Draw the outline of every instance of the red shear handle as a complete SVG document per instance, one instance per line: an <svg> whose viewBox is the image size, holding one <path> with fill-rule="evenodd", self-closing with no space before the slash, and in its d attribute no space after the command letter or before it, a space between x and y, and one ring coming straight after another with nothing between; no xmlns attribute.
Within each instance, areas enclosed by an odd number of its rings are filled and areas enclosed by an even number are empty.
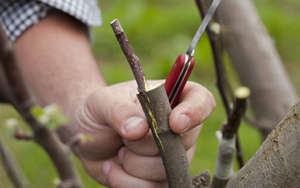
<svg viewBox="0 0 300 188"><path fill-rule="evenodd" d="M168 95L171 106L173 108L177 105L183 89L189 77L194 66L195 61L194 58L186 54L180 54L176 60L176 61L171 70L167 78L164 86L166 90L167 95Z"/></svg>

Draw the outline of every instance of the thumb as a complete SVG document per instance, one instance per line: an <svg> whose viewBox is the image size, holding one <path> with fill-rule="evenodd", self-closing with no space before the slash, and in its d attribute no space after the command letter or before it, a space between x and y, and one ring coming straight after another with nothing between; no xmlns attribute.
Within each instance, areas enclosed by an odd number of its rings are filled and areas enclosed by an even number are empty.
<svg viewBox="0 0 300 188"><path fill-rule="evenodd" d="M135 94L135 89L130 87L126 87L121 84L115 86L102 88L94 93L88 98L85 106L96 123L111 127L122 137L128 140L135 140L143 137L148 131L148 126L144 114Z"/></svg>

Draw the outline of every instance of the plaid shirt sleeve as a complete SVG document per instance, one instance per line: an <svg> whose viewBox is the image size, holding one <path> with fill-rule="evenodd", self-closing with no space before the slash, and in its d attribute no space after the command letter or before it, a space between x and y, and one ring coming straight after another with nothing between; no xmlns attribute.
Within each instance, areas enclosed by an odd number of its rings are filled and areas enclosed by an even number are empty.
<svg viewBox="0 0 300 188"><path fill-rule="evenodd" d="M55 9L62 11L74 17L88 26L98 26L102 24L101 14L97 4L97 0L0 0L0 18L4 29L7 35L11 41L15 41L24 31L33 25L37 23L43 18L45 17L50 10Z"/></svg>

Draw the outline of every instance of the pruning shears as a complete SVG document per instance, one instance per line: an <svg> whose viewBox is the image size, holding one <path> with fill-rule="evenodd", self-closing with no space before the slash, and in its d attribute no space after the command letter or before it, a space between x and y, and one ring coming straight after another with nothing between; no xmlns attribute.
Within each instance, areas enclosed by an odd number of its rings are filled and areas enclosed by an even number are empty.
<svg viewBox="0 0 300 188"><path fill-rule="evenodd" d="M221 1L222 0L213 0L213 1L210 7L201 24L193 38L188 49L185 54L180 54L177 58L165 82L164 86L166 90L167 95L168 95L171 107L174 108L177 104L182 92L185 85L191 73L195 63L194 54L194 50L199 40L204 32Z"/></svg>

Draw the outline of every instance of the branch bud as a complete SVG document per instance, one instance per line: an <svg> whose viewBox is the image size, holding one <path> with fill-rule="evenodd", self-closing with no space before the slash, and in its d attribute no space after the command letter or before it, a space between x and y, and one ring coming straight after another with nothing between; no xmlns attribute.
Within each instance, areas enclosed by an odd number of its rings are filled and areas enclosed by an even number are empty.
<svg viewBox="0 0 300 188"><path fill-rule="evenodd" d="M214 22L210 25L210 29L215 35L219 35L221 32L221 27L219 23L215 22Z"/></svg>

